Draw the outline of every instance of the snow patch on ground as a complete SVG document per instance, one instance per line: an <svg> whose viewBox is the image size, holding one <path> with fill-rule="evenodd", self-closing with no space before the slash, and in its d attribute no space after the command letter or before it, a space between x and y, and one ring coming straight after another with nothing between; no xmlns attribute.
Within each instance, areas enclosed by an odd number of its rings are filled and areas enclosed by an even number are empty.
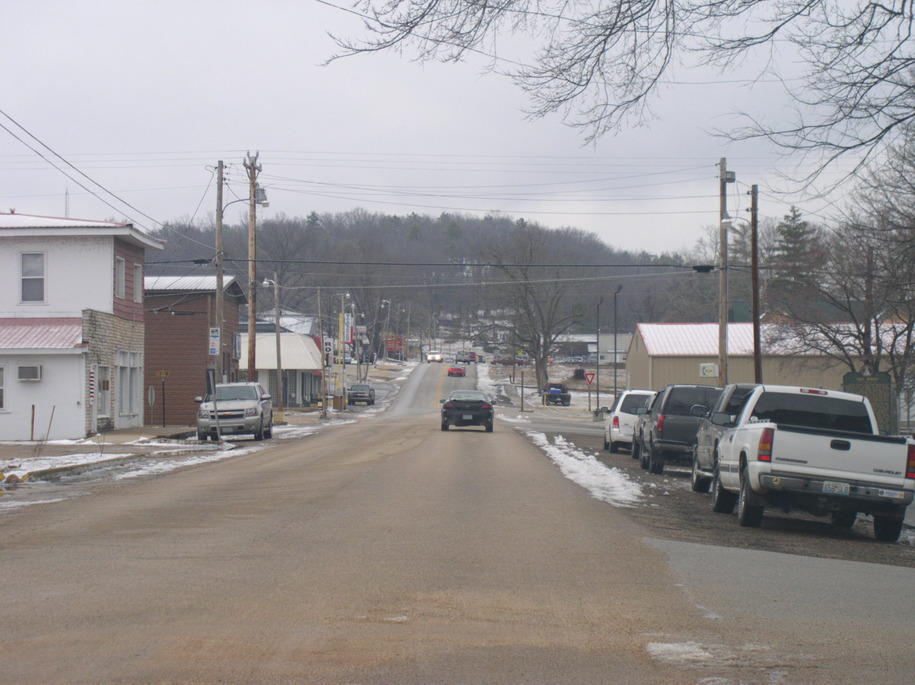
<svg viewBox="0 0 915 685"><path fill-rule="evenodd" d="M99 452L94 454L77 454L68 456L36 457L24 458L3 466L3 476L15 475L21 478L28 473L47 469L93 463L130 456L130 453Z"/></svg>
<svg viewBox="0 0 915 685"><path fill-rule="evenodd" d="M535 444L542 449L559 468L566 477L585 488L595 498L615 506L633 506L639 503L643 495L641 485L629 479L621 470L604 465L594 457L583 452L558 434L552 444L544 433L528 431L527 434Z"/></svg>

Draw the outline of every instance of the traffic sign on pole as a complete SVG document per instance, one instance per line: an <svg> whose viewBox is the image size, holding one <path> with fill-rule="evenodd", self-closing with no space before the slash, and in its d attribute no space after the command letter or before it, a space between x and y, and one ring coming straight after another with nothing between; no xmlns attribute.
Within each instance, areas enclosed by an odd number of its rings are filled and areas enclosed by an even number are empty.
<svg viewBox="0 0 915 685"><path fill-rule="evenodd" d="M591 385L595 377L595 373L593 372L587 372L586 374L585 372L585 377L589 385Z"/></svg>

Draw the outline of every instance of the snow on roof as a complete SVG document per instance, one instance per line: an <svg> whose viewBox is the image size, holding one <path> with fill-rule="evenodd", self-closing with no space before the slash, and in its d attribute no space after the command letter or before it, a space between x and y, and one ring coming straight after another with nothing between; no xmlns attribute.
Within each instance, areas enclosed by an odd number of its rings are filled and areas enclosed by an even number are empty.
<svg viewBox="0 0 915 685"><path fill-rule="evenodd" d="M131 226L129 223L113 222L64 218L14 213L0 213L0 228L121 228Z"/></svg>
<svg viewBox="0 0 915 685"><path fill-rule="evenodd" d="M654 356L713 356L718 354L719 336L719 327L717 323L682 324L676 323L660 323L656 324L640 323L637 327L649 355ZM752 323L729 323L728 328L728 354L732 356L746 355L751 357L753 353Z"/></svg>
<svg viewBox="0 0 915 685"><path fill-rule="evenodd" d="M162 242L149 236L129 223L76 219L23 214L11 212L0 214L0 236L26 237L39 236L115 236L144 249L163 249Z"/></svg>
<svg viewBox="0 0 915 685"><path fill-rule="evenodd" d="M144 278L144 290L149 291L207 291L214 292L216 288L216 275L201 275L199 276L148 276ZM233 276L225 276L223 284L225 290L236 280Z"/></svg>
<svg viewBox="0 0 915 685"><path fill-rule="evenodd" d="M322 355L313 339L296 333L280 333L281 359L283 369L294 370L321 370L323 366ZM277 368L276 349L276 334L272 333L256 333L255 363L256 369L273 369ZM247 349L248 339L247 333L240 333L240 349Z"/></svg>
<svg viewBox="0 0 915 685"><path fill-rule="evenodd" d="M83 323L81 318L1 318L0 323L0 349L5 350L49 349L71 349L82 345L82 327Z"/></svg>

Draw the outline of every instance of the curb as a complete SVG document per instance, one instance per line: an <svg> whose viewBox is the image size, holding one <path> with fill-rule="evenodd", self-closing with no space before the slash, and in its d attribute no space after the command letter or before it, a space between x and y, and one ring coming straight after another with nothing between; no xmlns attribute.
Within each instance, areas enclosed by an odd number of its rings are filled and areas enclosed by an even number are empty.
<svg viewBox="0 0 915 685"><path fill-rule="evenodd" d="M76 464L65 466L55 467L28 472L22 478L22 482L35 481L56 481L65 476L70 475L76 475L96 469L103 468L146 458L146 455L132 455L124 457L120 457L81 464Z"/></svg>

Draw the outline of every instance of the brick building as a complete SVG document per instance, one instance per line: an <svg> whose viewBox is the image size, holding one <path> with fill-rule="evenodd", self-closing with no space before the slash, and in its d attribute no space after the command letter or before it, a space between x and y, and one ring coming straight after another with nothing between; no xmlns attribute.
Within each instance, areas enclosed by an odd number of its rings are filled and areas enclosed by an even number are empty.
<svg viewBox="0 0 915 685"><path fill-rule="evenodd" d="M150 387L154 388L155 405L146 407L147 423L151 425L192 425L196 422L197 405L193 399L206 393L206 369L216 367L216 356L210 354L210 329L216 327L216 276L159 276L145 278L146 302L146 362L144 384L148 396ZM237 380L239 308L247 299L234 278L226 277L224 281L224 328L222 339L223 374L228 381Z"/></svg>

